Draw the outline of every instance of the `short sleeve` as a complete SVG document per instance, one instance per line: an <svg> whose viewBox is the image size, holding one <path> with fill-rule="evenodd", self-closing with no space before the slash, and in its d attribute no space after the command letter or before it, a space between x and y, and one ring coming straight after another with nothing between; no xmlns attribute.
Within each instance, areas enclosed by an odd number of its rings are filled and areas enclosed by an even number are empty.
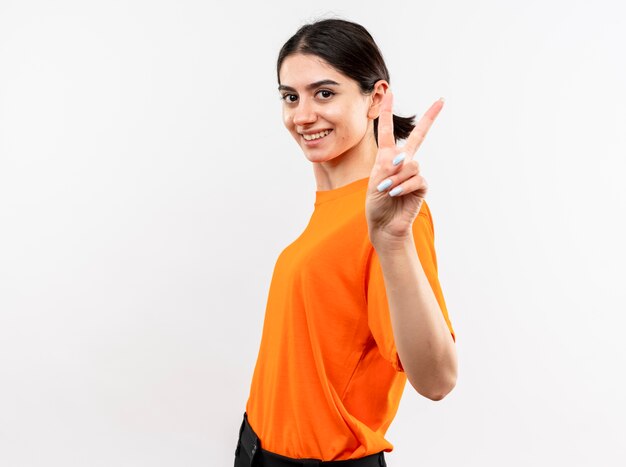
<svg viewBox="0 0 626 467"><path fill-rule="evenodd" d="M376 251L372 248L366 271L366 289L368 320L369 327L381 354L393 367L397 371L404 371L396 349L392 328L382 269ZM438 302L453 339L456 343L456 336L450 320L438 277L436 253L434 246L434 228L428 207L424 201L423 206L415 220L412 229L417 253L425 273Z"/></svg>

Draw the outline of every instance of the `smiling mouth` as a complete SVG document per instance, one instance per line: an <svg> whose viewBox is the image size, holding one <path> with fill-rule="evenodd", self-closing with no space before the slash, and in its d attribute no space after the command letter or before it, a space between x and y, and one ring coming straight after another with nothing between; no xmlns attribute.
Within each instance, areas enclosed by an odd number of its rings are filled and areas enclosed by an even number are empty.
<svg viewBox="0 0 626 467"><path fill-rule="evenodd" d="M302 137L306 140L304 141L312 141L326 137L326 136L332 132L332 130L324 130L324 131L314 134L307 135L303 134L302 133Z"/></svg>

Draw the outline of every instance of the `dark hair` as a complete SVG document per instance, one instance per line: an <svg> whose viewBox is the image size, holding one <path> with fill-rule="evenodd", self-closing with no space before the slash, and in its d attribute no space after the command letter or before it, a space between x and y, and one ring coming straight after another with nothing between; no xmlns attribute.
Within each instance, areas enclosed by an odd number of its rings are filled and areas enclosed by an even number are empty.
<svg viewBox="0 0 626 467"><path fill-rule="evenodd" d="M283 46L280 51L277 62L277 78L280 85L280 69L283 62L289 55L300 53L318 56L340 72L356 81L359 85L361 92L367 95L373 91L375 82L383 79L390 83L390 76L381 53L371 34L362 26L356 23L340 19L324 19L301 27ZM414 120L416 116L404 117L393 115L394 137L395 141L407 138L415 126ZM374 121L374 135L378 145L378 117Z"/></svg>

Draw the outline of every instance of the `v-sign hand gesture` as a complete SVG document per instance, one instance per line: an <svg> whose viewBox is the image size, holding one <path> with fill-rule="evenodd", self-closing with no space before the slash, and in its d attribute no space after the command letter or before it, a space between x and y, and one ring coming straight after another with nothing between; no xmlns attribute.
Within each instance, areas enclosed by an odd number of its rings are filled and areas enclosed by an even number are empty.
<svg viewBox="0 0 626 467"><path fill-rule="evenodd" d="M396 147L393 134L392 93L388 88L381 104L378 126L378 153L369 180L366 199L366 216L371 242L404 240L412 235L412 225L419 212L428 187L426 181L420 174L418 162L413 157L443 106L442 99L435 102L419 121L409 136L404 147Z"/></svg>

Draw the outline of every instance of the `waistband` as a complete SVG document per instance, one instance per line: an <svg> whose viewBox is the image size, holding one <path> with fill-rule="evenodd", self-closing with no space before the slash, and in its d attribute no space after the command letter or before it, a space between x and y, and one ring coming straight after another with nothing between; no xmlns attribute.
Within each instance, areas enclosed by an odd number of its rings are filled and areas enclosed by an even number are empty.
<svg viewBox="0 0 626 467"><path fill-rule="evenodd" d="M240 449L245 449L251 464L260 465L264 467L322 467L326 466L347 467L386 467L386 462L384 456L384 451L357 459L330 461L325 461L310 458L304 459L297 459L284 456L263 449L259 438L249 424L245 411L240 429L238 442L236 452L237 455Z"/></svg>

